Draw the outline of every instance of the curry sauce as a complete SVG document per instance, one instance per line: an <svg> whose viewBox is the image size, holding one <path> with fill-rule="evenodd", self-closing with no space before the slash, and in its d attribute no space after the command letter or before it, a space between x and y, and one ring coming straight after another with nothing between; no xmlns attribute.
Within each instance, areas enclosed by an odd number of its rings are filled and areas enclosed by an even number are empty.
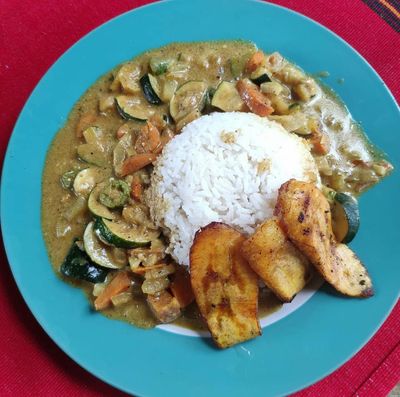
<svg viewBox="0 0 400 397"><path fill-rule="evenodd" d="M154 327L160 320L149 307L146 296L166 292L174 299L170 286L174 278L174 267L178 266L165 252L166 242L162 232L152 225L147 206L142 194L148 187L152 168L150 160L156 157L168 141L178 134L185 125L204 114L216 111L236 110L257 112L257 108L243 100L232 87L240 80L244 89L257 90L268 102L272 111L267 117L283 125L288 131L301 136L308 142L318 167L323 185L327 188L357 196L375 184L391 170L391 166L380 152L368 140L358 124L354 122L347 109L334 93L277 53L267 54L265 64L250 71L246 63L257 50L254 44L242 41L220 41L222 42L177 43L146 52L119 66L102 77L85 92L72 110L65 125L57 132L48 152L42 180L42 228L50 260L56 275L84 290L92 306L117 272L129 272L131 280L130 288L111 298L110 305L101 312L108 317L122 320L143 328ZM71 278L61 274L60 269L74 241L89 233L88 225L92 220L96 252L88 254L91 261L100 251L111 264L103 281L96 283ZM97 207L104 213L111 213L114 222L123 225L125 244L109 243L95 222L99 215L93 212L89 198L93 188L101 183L109 184L101 190ZM195 302L181 308L182 315L174 321L178 324L189 328L204 329ZM260 315L264 316L281 308L281 302L270 293L263 291L259 305ZM128 226L134 233L155 236L138 244L126 232ZM114 200L116 194L123 204L117 207L103 204ZM146 279L146 266L160 276ZM131 189L129 196L121 196L126 185ZM149 137L154 132L156 128L156 147ZM77 175L85 180L78 187ZM89 169L95 169L96 173L81 173ZM228 90L221 94L222 82ZM115 191L115 181L121 181L119 187ZM139 159L145 162L137 169ZM231 91L235 97L226 98ZM144 129L147 139L143 140Z"/></svg>

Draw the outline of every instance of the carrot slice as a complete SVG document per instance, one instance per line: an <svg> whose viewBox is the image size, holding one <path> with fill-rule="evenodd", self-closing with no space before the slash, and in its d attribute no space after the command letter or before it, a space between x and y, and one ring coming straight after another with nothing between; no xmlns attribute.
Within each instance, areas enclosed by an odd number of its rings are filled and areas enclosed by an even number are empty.
<svg viewBox="0 0 400 397"><path fill-rule="evenodd" d="M126 160L124 162L122 165L121 176L125 176L133 173L141 169L155 161L157 157L156 154L150 153L141 153L143 154L138 154L130 157Z"/></svg>
<svg viewBox="0 0 400 397"><path fill-rule="evenodd" d="M321 140L317 140L313 141L313 149L314 153L321 155L325 155L329 152L329 148L325 141L327 141L324 139L319 139Z"/></svg>
<svg viewBox="0 0 400 397"><path fill-rule="evenodd" d="M248 80L239 80L236 85L236 87L242 100L249 107L250 111L260 116L267 116L271 114L274 110L269 99L263 95L256 85L252 83Z"/></svg>
<svg viewBox="0 0 400 397"><path fill-rule="evenodd" d="M141 128L140 132L135 144L135 149L137 153L147 153L152 152L154 153L158 151L161 146L161 142L159 130L151 122L147 121L145 126Z"/></svg>
<svg viewBox="0 0 400 397"><path fill-rule="evenodd" d="M139 201L140 202L142 197L143 189L142 185L140 181L140 177L137 175L136 174L133 178L131 185L131 196L135 201Z"/></svg>
<svg viewBox="0 0 400 397"><path fill-rule="evenodd" d="M320 155L326 155L329 151L330 147L329 142L329 140L325 133L324 135L322 132L318 131L313 133L310 141L311 141L313 148L313 152Z"/></svg>
<svg viewBox="0 0 400 397"><path fill-rule="evenodd" d="M194 301L194 295L191 284L190 277L189 273L184 269L180 265L176 270L173 281L171 283L170 287L171 291L174 296L178 301L181 308L183 308L187 306Z"/></svg>
<svg viewBox="0 0 400 397"><path fill-rule="evenodd" d="M151 123L147 120L148 136L148 141L149 151L155 153L161 146L161 144L160 133L156 126Z"/></svg>
<svg viewBox="0 0 400 397"><path fill-rule="evenodd" d="M246 65L246 71L250 73L254 72L259 66L261 66L265 59L265 55L262 51L258 51L254 53L247 62Z"/></svg>
<svg viewBox="0 0 400 397"><path fill-rule="evenodd" d="M129 277L127 272L119 272L105 288L102 292L96 299L94 302L95 308L97 310L102 310L108 307L111 302L111 298L122 292L126 290L130 287L131 283L131 279Z"/></svg>

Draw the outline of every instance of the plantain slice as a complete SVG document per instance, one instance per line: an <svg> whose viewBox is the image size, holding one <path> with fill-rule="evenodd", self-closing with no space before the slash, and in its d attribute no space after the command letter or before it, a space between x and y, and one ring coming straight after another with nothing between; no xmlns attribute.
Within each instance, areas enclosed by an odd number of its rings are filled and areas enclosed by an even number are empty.
<svg viewBox="0 0 400 397"><path fill-rule="evenodd" d="M329 203L321 191L313 184L299 181L292 179L282 185L279 191L275 212L285 233L292 242L310 261L327 281L338 291L348 296L361 297L367 297L373 295L372 282L367 271L360 261L349 248L336 242L332 229L331 214Z"/></svg>
<svg viewBox="0 0 400 397"><path fill-rule="evenodd" d="M277 219L273 218L266 221L257 228L254 234L245 241L242 246L242 251L243 255L253 269L265 283L267 287L273 291L278 298L284 302L290 302L298 292L302 290L311 277L313 269L307 259L288 239L279 225Z"/></svg>
<svg viewBox="0 0 400 397"><path fill-rule="evenodd" d="M233 228L221 223L214 222L199 230L196 234L190 253L190 270L191 282L196 301L203 317L217 346L222 349L255 337L262 334L257 315L258 307L258 281L257 276L251 269L242 256L240 249L245 237Z"/></svg>
<svg viewBox="0 0 400 397"><path fill-rule="evenodd" d="M350 291L354 294L351 296L368 297L373 295L373 288L371 278L370 278L366 269L360 260L352 250L346 244L337 244L333 252L334 257L337 264L336 267L342 290ZM349 292L347 295L351 295Z"/></svg>

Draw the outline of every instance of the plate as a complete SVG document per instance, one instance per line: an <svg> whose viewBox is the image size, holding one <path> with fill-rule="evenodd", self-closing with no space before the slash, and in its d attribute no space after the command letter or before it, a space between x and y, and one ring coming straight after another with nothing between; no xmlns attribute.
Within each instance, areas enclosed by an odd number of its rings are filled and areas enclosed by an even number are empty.
<svg viewBox="0 0 400 397"><path fill-rule="evenodd" d="M398 210L400 157L398 128L400 120L398 107L383 82L366 61L341 39L320 25L296 13L274 5L255 1L205 0L183 1L158 2L126 13L101 26L83 38L62 56L43 77L26 104L19 118L9 144L3 171L1 194L1 212L3 236L9 261L18 286L31 311L48 334L65 352L84 368L115 387L136 395L156 397L166 395L167 391L175 396L241 396L250 394L268 396L285 395L308 385L328 374L346 361L364 345L386 318L399 295L400 253L398 249L400 214ZM325 80L344 100L356 120L360 121L373 142L388 152L390 158L397 170L379 185L365 194L360 201L362 227L352 246L368 267L376 288L376 296L366 300L350 299L334 295L329 288L323 287L295 312L265 328L262 337L223 351L214 348L209 339L184 336L158 329L145 331L117 321L112 321L90 311L82 293L58 280L53 273L47 256L40 225L41 176L47 149L56 132L66 121L69 111L80 96L98 77L113 67L145 50L175 41L192 41L236 38L250 39L267 52L277 50L309 72L329 71L331 76Z"/></svg>

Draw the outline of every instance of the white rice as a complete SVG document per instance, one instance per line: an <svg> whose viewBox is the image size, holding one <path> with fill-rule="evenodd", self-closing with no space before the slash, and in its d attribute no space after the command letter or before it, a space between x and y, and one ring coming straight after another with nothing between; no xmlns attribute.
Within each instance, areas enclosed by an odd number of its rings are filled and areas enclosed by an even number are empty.
<svg viewBox="0 0 400 397"><path fill-rule="evenodd" d="M257 225L272 216L279 187L290 178L319 183L319 174L307 143L301 138L289 133L279 124L249 113L231 112L233 113L215 113L201 117L185 127L180 135L176 136L164 149L156 163L151 179L151 185L146 194L152 218L156 225L161 226L169 239L168 251L180 264L189 265L189 252L195 234L197 230L213 221L220 221L232 226L246 234L252 233Z"/></svg>

